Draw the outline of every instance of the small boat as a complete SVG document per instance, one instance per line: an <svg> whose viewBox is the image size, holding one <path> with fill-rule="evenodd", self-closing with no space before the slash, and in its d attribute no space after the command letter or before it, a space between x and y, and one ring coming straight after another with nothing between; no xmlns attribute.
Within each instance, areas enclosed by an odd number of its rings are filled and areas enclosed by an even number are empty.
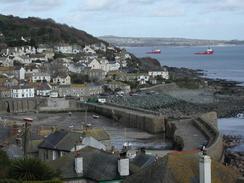
<svg viewBox="0 0 244 183"><path fill-rule="evenodd" d="M236 117L240 119L244 119L244 114L243 113L239 113L239 115L238 113Z"/></svg>
<svg viewBox="0 0 244 183"><path fill-rule="evenodd" d="M200 55L210 55L214 54L214 50L212 48L208 48L206 51L202 52L197 52L193 54Z"/></svg>
<svg viewBox="0 0 244 183"><path fill-rule="evenodd" d="M92 115L92 117L95 119L97 119L101 116L96 115Z"/></svg>
<svg viewBox="0 0 244 183"><path fill-rule="evenodd" d="M155 49L157 50L153 50L149 52L145 52L148 54L161 54L161 50L159 49Z"/></svg>

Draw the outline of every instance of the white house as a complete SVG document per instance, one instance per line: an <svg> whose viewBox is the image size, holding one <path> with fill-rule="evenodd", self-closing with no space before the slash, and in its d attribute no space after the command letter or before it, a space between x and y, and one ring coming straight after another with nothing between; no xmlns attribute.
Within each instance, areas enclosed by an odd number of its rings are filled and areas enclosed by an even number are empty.
<svg viewBox="0 0 244 183"><path fill-rule="evenodd" d="M14 98L33 98L34 96L34 88L33 88L26 86L17 86L19 87L15 87L11 89L11 97Z"/></svg>
<svg viewBox="0 0 244 183"><path fill-rule="evenodd" d="M138 76L137 77L137 81L141 84L146 84L146 82L148 82L150 77L147 75L140 75Z"/></svg>
<svg viewBox="0 0 244 183"><path fill-rule="evenodd" d="M64 45L59 45L55 46L55 52L61 52L59 53L69 54L73 53L73 51L72 46L67 44L62 44Z"/></svg>
<svg viewBox="0 0 244 183"><path fill-rule="evenodd" d="M37 73L33 73L32 78L32 82L43 81L45 81L50 82L51 78L50 74L46 73L43 73L39 72Z"/></svg>
<svg viewBox="0 0 244 183"><path fill-rule="evenodd" d="M119 70L120 66L120 64L116 62L111 62L113 61L109 62L108 66L109 70L107 71L114 71Z"/></svg>
<svg viewBox="0 0 244 183"><path fill-rule="evenodd" d="M92 69L101 69L101 65L99 61L97 59L93 59L87 63L87 66Z"/></svg>
<svg viewBox="0 0 244 183"><path fill-rule="evenodd" d="M158 76L162 77L162 78L167 80L168 78L169 80L169 72L165 69L166 70L158 71L149 71L148 74L149 76L153 77L153 78Z"/></svg>
<svg viewBox="0 0 244 183"><path fill-rule="evenodd" d="M18 72L19 73L19 77L18 75L19 80L24 80L25 78L26 71L22 66Z"/></svg>

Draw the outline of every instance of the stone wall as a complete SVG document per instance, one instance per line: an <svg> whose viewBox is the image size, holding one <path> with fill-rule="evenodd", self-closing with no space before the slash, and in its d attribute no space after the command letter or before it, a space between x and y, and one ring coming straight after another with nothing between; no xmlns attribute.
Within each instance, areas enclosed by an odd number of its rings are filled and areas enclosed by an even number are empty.
<svg viewBox="0 0 244 183"><path fill-rule="evenodd" d="M164 132L165 130L165 121L163 116L157 116L143 112L126 109L122 107L118 107L106 105L92 104L87 104L88 108L88 110L115 120L117 122L119 122L124 125L128 127L137 128L146 131L150 133L157 133Z"/></svg>
<svg viewBox="0 0 244 183"><path fill-rule="evenodd" d="M217 113L213 112L209 113L207 113L201 116L195 120L195 124L208 138L207 150L209 155L216 160L221 161L223 156L224 148L223 142L223 138L217 127Z"/></svg>
<svg viewBox="0 0 244 183"><path fill-rule="evenodd" d="M0 102L0 113L11 113L26 112L35 111L41 107L41 106L45 106L47 105L47 101L46 98L28 98L26 99L1 99Z"/></svg>

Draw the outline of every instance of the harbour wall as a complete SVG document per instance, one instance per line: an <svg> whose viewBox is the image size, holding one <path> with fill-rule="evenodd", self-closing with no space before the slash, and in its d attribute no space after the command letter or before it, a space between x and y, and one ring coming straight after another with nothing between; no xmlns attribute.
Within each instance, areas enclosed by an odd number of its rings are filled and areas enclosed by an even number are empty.
<svg viewBox="0 0 244 183"><path fill-rule="evenodd" d="M45 98L30 98L26 99L1 99L0 102L0 113L14 113L25 112L36 111L39 107L48 105L47 104L47 99Z"/></svg>
<svg viewBox="0 0 244 183"><path fill-rule="evenodd" d="M133 110L126 108L120 107L115 105L95 104L89 104L91 103L87 104L88 110L115 120L115 121L120 123L128 127L141 129L150 133L156 134L157 133L164 132L165 130L165 118L162 116L158 115L154 115L145 111L141 110Z"/></svg>
<svg viewBox="0 0 244 183"><path fill-rule="evenodd" d="M189 120L191 124L195 126L198 130L206 136L207 140L207 144L205 144L206 146L208 155L212 157L214 159L218 161L221 161L223 157L224 147L223 142L223 138L221 134L217 128L217 113L215 112L211 112L202 115L196 118L192 119ZM185 146L187 146L184 136L183 137L181 133L178 132L181 130L178 130L179 126L177 125L177 121L173 121L175 122L167 122L166 125L166 136L173 139L174 143L176 149L180 150L184 149ZM198 150L196 149L186 149L189 150Z"/></svg>

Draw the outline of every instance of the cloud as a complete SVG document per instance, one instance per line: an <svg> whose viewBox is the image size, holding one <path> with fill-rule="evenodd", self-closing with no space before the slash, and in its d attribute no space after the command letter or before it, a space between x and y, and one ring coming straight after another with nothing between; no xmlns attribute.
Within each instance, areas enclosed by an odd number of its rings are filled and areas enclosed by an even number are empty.
<svg viewBox="0 0 244 183"><path fill-rule="evenodd" d="M111 0L85 0L85 1L82 5L82 9L88 11L99 11L109 9L111 6L115 5L115 2Z"/></svg>
<svg viewBox="0 0 244 183"><path fill-rule="evenodd" d="M22 3L26 1L27 0L0 0L0 3L10 4L15 3Z"/></svg>
<svg viewBox="0 0 244 183"><path fill-rule="evenodd" d="M28 6L31 10L36 11L48 11L52 9L56 8L60 6L64 3L64 0L29 0L28 2Z"/></svg>

